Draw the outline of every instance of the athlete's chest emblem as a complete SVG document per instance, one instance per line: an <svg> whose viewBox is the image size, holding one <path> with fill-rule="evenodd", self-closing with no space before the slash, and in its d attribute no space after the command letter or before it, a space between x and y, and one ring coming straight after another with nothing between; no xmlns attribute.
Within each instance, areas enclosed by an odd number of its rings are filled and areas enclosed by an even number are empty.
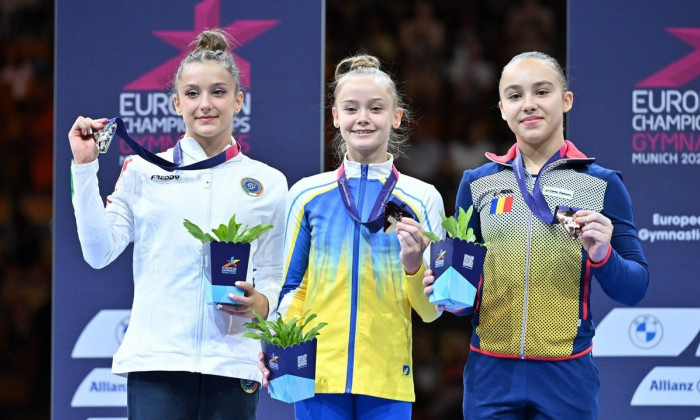
<svg viewBox="0 0 700 420"><path fill-rule="evenodd" d="M244 191L249 195L255 197L260 196L263 192L263 185L257 180L253 178L243 178L241 181L241 186Z"/></svg>
<svg viewBox="0 0 700 420"><path fill-rule="evenodd" d="M512 209L513 199L513 195L508 196L494 197L491 202L491 206L490 209L489 214L493 215L496 214L510 213Z"/></svg>

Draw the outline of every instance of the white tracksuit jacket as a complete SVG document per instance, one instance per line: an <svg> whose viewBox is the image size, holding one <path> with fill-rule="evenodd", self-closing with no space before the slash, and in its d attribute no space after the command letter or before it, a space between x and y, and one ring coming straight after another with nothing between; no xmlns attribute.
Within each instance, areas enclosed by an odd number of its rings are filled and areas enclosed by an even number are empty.
<svg viewBox="0 0 700 420"><path fill-rule="evenodd" d="M188 219L207 231L226 223L235 212L237 221L245 225L270 224L275 226L252 243L247 281L254 279L255 289L268 298L270 310L276 308L282 280L285 217L284 213L287 184L286 178L280 171L240 154L212 169L167 172L137 156L129 157L125 162L113 193L108 196L106 209L99 194L97 176L98 162L71 166L73 181L73 201L78 233L84 258L92 267L101 268L114 261L130 242L134 242L133 265L134 297L129 325L122 343L113 359L112 371L117 374L139 371L187 371L261 381L256 359L261 346L258 341L242 337L244 319L228 315L205 302L204 246L183 227L183 219ZM180 139L184 166L205 159L206 155L193 138ZM262 192L246 191L242 181L247 179L262 187ZM172 162L173 148L159 154Z"/></svg>

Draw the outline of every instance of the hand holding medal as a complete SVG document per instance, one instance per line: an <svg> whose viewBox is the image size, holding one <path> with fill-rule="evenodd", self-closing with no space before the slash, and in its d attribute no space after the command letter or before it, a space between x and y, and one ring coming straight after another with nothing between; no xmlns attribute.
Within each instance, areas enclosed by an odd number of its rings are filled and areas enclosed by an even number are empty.
<svg viewBox="0 0 700 420"><path fill-rule="evenodd" d="M579 235L583 247L588 254L588 258L594 263L598 263L604 260L611 249L611 241L613 230L612 222L609 218L598 212L590 210L578 210L575 214L575 222L582 227Z"/></svg>
<svg viewBox="0 0 700 420"><path fill-rule="evenodd" d="M390 201L387 203L385 211L385 233L391 233L396 232L401 248L399 256L406 273L410 275L415 274L420 268L423 262L423 255L431 241L423 234L424 229L411 213L405 209L404 203L400 206Z"/></svg>
<svg viewBox="0 0 700 420"><path fill-rule="evenodd" d="M74 156L74 162L78 164L93 162L97 157L98 153L106 153L114 136L118 136L130 146L136 155L164 170L171 172L177 170L195 170L211 168L236 157L240 151L240 144L234 143L233 147L226 148L222 152L203 160L187 165L182 166L182 151L179 141L175 146L173 152L173 162L169 161L146 149L127 133L124 121L120 118L92 120L88 118L79 117L74 124L69 134L69 138ZM84 150L89 150L85 154Z"/></svg>
<svg viewBox="0 0 700 420"><path fill-rule="evenodd" d="M84 164L89 163L95 160L100 152L95 137L98 132L103 129L108 121L106 118L93 119L81 116L77 118L68 134L71 149L73 156L73 161L77 164Z"/></svg>

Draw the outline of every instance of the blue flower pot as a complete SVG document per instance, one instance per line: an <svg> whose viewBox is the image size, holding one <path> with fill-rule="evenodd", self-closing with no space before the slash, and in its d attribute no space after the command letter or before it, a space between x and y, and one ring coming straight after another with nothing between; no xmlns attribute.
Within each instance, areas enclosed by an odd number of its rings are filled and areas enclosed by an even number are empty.
<svg viewBox="0 0 700 420"><path fill-rule="evenodd" d="M269 381L270 397L288 403L292 403L315 396L315 379L317 338L294 346L282 347L263 342L262 345L266 366L270 371Z"/></svg>
<svg viewBox="0 0 700 420"><path fill-rule="evenodd" d="M449 238L432 243L430 251L431 257L430 267L436 280L433 284L433 292L428 299L432 303L444 306L448 311L456 312L473 307L482 274L487 248L471 242L453 238Z"/></svg>
<svg viewBox="0 0 700 420"><path fill-rule="evenodd" d="M229 297L231 293L242 296L244 294L243 290L235 286L235 281L246 281L251 246L250 243L209 242L207 247L209 256L207 267L208 280L206 283L206 303L211 304L238 304Z"/></svg>

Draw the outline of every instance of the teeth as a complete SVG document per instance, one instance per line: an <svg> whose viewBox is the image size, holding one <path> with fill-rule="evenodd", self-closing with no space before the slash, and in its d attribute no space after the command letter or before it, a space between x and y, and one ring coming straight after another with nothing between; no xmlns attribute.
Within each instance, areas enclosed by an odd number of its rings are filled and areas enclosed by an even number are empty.
<svg viewBox="0 0 700 420"><path fill-rule="evenodd" d="M373 132L373 130L356 130L355 133L360 134L368 134Z"/></svg>

